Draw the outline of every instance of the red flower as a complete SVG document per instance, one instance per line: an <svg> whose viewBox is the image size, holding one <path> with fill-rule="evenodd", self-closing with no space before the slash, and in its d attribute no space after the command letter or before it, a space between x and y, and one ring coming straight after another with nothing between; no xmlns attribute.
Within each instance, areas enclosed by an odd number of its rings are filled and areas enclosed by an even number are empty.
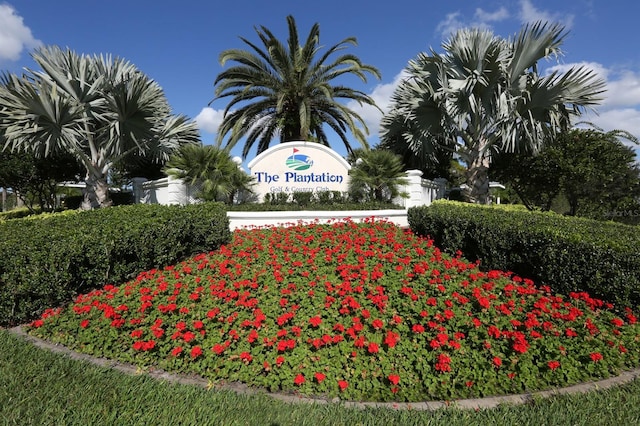
<svg viewBox="0 0 640 426"><path fill-rule="evenodd" d="M547 363L548 367L552 370L554 370L560 367L560 362L558 361L552 360Z"/></svg>
<svg viewBox="0 0 640 426"><path fill-rule="evenodd" d="M375 319L374 321L373 319L372 325L374 329L381 329L384 325L383 321L382 321L379 319Z"/></svg>
<svg viewBox="0 0 640 426"><path fill-rule="evenodd" d="M602 354L598 352L593 352L595 353L590 353L590 357L593 362L597 362L603 359L603 358Z"/></svg>
<svg viewBox="0 0 640 426"><path fill-rule="evenodd" d="M183 350L183 348L181 347L176 347L172 350L171 354L172 356L177 357Z"/></svg>
<svg viewBox="0 0 640 426"><path fill-rule="evenodd" d="M320 383L325 380L326 376L322 373L318 372L317 371L314 375L315 378L318 383Z"/></svg>
<svg viewBox="0 0 640 426"><path fill-rule="evenodd" d="M191 354L191 358L196 358L202 355L202 350L200 346L194 346L191 351L190 356Z"/></svg>
<svg viewBox="0 0 640 426"><path fill-rule="evenodd" d="M384 343L390 348L396 347L395 346L399 340L399 334L395 333L391 331L388 331L385 338Z"/></svg>
<svg viewBox="0 0 640 426"><path fill-rule="evenodd" d="M80 327L85 328L87 328L89 324L89 320L87 319L86 319L82 321L81 320Z"/></svg>
<svg viewBox="0 0 640 426"><path fill-rule="evenodd" d="M348 386L348 382L343 380L338 380L338 385L341 391L344 391Z"/></svg>
<svg viewBox="0 0 640 426"><path fill-rule="evenodd" d="M392 374L388 376L388 380L394 385L396 385L398 384L400 380L400 376L398 375L394 375Z"/></svg>
<svg viewBox="0 0 640 426"><path fill-rule="evenodd" d="M285 358L282 356L278 356L276 359L276 365L279 366L283 364L285 362Z"/></svg>
<svg viewBox="0 0 640 426"><path fill-rule="evenodd" d="M423 333L425 330L424 326L423 326L420 324L414 324L412 327L412 331L417 334Z"/></svg>
<svg viewBox="0 0 640 426"><path fill-rule="evenodd" d="M305 378L303 374L298 374L294 379L294 384L295 384L299 386L301 385L305 382Z"/></svg>
<svg viewBox="0 0 640 426"><path fill-rule="evenodd" d="M322 320L320 316L314 316L309 319L309 323L314 327L318 327L322 322Z"/></svg>
<svg viewBox="0 0 640 426"><path fill-rule="evenodd" d="M240 355L240 359L245 362L248 363L252 361L252 357L250 353L248 352L242 352Z"/></svg>
<svg viewBox="0 0 640 426"><path fill-rule="evenodd" d="M380 352L379 351L379 347L377 343L371 342L368 346L368 352L372 354Z"/></svg>
<svg viewBox="0 0 640 426"><path fill-rule="evenodd" d="M494 357L492 361L493 361L494 366L499 367L502 365L502 359L498 357Z"/></svg>

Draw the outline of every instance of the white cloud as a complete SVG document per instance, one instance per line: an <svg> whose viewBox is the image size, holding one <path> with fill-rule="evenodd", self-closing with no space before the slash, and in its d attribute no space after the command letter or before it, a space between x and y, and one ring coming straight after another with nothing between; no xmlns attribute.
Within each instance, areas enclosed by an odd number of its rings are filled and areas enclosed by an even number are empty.
<svg viewBox="0 0 640 426"><path fill-rule="evenodd" d="M587 121L592 123L599 127L604 131L623 130L628 132L639 138L640 138L640 109L628 108L620 108L603 111L597 115L593 113L586 114L583 118ZM623 138L620 138L621 141L635 148L639 147Z"/></svg>
<svg viewBox="0 0 640 426"><path fill-rule="evenodd" d="M588 113L583 119L592 122L606 131L619 129L627 131L640 138L640 70L634 71L627 69L607 68L601 64L590 62L562 64L551 67L546 72L557 71L563 73L576 66L580 66L592 69L600 77L606 81L606 91L603 95L603 101L595 108L597 113Z"/></svg>
<svg viewBox="0 0 640 426"><path fill-rule="evenodd" d="M476 8L473 18L470 20L465 20L459 11L447 14L445 19L439 23L436 28L436 32L440 34L443 39L447 39L458 30L466 27L491 29L491 24L497 22L504 20L510 17L508 10L504 7L502 7L492 12L486 11L480 8Z"/></svg>
<svg viewBox="0 0 640 426"><path fill-rule="evenodd" d="M374 142L377 140L380 128L380 123L383 113L373 106L367 105L361 105L355 101L350 101L346 106L358 114L364 121L369 129L370 135L369 139ZM391 97L400 82L404 76L404 72L400 72L391 83L377 85L369 95L375 102L378 107L385 113L389 110L391 102Z"/></svg>
<svg viewBox="0 0 640 426"><path fill-rule="evenodd" d="M635 72L628 70L624 70L616 72L612 71L608 74L612 76L608 79L607 86L607 98L603 105L609 108L620 107L626 107L635 106L640 107L640 72Z"/></svg>
<svg viewBox="0 0 640 426"><path fill-rule="evenodd" d="M503 20L509 18L510 15L508 11L505 7L502 7L494 12L489 12L482 10L484 9L477 8L475 12L474 19L477 22L485 23L494 22L498 22Z"/></svg>
<svg viewBox="0 0 640 426"><path fill-rule="evenodd" d="M210 107L206 107L201 110L201 112L195 117L195 121L200 131L207 133L216 133L223 119L224 112L221 110L216 110Z"/></svg>
<svg viewBox="0 0 640 426"><path fill-rule="evenodd" d="M539 21L560 22L567 28L572 28L574 16L570 14L556 13L551 13L547 11L536 9L530 0L520 0L520 7L519 18L523 24Z"/></svg>
<svg viewBox="0 0 640 426"><path fill-rule="evenodd" d="M436 28L436 32L440 34L443 39L447 39L454 33L458 30L466 26L464 22L460 18L460 12L456 12L447 14L446 18L442 21L437 24Z"/></svg>
<svg viewBox="0 0 640 426"><path fill-rule="evenodd" d="M29 27L25 26L23 22L23 18L17 14L14 8L7 4L0 4L0 61L5 60L15 61L19 59L22 52L25 48L34 48L42 44L41 41L34 38Z"/></svg>

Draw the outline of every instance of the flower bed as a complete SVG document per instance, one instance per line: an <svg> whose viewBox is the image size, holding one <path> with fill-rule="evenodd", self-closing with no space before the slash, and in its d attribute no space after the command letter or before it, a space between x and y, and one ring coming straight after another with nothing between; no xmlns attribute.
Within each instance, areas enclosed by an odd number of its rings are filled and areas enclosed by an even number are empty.
<svg viewBox="0 0 640 426"><path fill-rule="evenodd" d="M215 383L239 381L269 389L353 400L406 401L459 398L514 393L565 385L608 376L640 364L640 325L631 310L616 315L612 306L581 292L560 297L508 272L495 271L483 272L463 258L446 256L427 239L415 236L388 222L367 221L363 223L341 222L282 228L236 230L231 244L168 268L143 272L134 280L118 286L110 285L77 298L69 308L49 310L31 325L30 332L84 352L171 371L200 374Z"/></svg>

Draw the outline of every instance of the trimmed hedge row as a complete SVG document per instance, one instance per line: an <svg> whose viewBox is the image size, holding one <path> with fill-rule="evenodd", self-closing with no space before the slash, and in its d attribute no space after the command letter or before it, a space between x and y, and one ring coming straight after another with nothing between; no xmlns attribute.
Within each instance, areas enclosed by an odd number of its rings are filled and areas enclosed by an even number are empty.
<svg viewBox="0 0 640 426"><path fill-rule="evenodd" d="M522 277L530 278L538 284L550 286L553 291L563 294L585 291L594 296L613 303L618 307L631 307L636 310L640 303L640 228L611 222L603 222L580 218L562 216L557 214L525 211L447 201L438 201L429 206L414 207L408 210L408 222L414 233L433 238L435 245L448 252L462 251L465 257L472 261L481 260L482 269L497 269L512 271Z"/></svg>
<svg viewBox="0 0 640 426"><path fill-rule="evenodd" d="M213 250L230 240L229 222L223 205L218 203L205 203L187 206L135 205L114 207L68 215L54 215L38 220L19 219L0 223L0 326L14 325L35 319L44 308L58 306L71 300L78 294L108 283L118 284L132 278L141 271L174 263L196 253Z"/></svg>

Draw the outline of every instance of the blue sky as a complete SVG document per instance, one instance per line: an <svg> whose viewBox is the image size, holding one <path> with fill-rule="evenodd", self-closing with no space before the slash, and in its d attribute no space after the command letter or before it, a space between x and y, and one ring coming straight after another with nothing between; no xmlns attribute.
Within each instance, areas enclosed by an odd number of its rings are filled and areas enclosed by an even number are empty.
<svg viewBox="0 0 640 426"><path fill-rule="evenodd" d="M542 69L567 68L574 64L584 64L596 70L607 82L608 90L596 113L583 117L606 130L625 129L640 138L640 38L637 27L640 14L640 2L625 0L573 0L569 1L529 0L468 0L436 2L422 0L366 1L347 0L314 2L282 0L237 2L140 0L81 1L73 0L0 0L0 70L18 73L25 67L35 67L28 54L38 45L56 45L89 54L109 53L127 59L161 85L174 111L196 120L204 143L213 143L227 100L218 100L207 107L213 96L215 78L223 70L218 61L219 53L228 48L247 48L239 36L259 43L254 27L265 26L285 41L287 35L286 16L290 14L295 17L301 39L315 22L320 24L321 45L332 46L347 37L357 37L358 45L347 50L381 71L382 80L370 79L366 84L355 78L345 83L372 96L383 110L387 109L389 99L407 62L418 54L432 48L441 52L441 45L455 29L471 26L489 28L499 35L508 37L514 34L527 22L545 20L563 23L570 32L563 46L565 54L560 60L541 63ZM355 104L354 109L364 117L370 128L369 143L375 145L378 141L380 113L371 108L361 109ZM339 152L345 152L336 136L331 146Z"/></svg>

